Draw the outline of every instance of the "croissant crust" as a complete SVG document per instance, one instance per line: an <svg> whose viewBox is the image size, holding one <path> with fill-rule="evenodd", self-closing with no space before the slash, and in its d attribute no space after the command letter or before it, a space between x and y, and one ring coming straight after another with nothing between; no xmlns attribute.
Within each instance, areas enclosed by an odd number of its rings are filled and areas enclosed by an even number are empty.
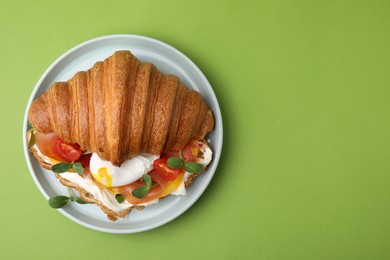
<svg viewBox="0 0 390 260"><path fill-rule="evenodd" d="M130 51L118 51L102 62L98 62L87 71L77 72L68 82L56 82L42 95L32 102L29 112L30 124L38 131L45 133L54 132L67 143L78 143L83 151L95 152L103 159L118 165L140 153L161 154L164 150L179 151L192 139L202 139L214 128L214 118L212 112L207 106L199 93L186 87L176 76L161 73L153 64L139 61Z"/></svg>

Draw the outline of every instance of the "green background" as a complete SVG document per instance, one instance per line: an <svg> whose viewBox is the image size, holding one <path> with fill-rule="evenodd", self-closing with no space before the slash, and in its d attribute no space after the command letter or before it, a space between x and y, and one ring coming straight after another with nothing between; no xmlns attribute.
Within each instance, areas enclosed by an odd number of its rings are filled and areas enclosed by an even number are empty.
<svg viewBox="0 0 390 260"><path fill-rule="evenodd" d="M123 1L68 1L2 1L0 5L0 59L1 165L0 259L9 259L82 259L357 259L390 259L390 253L390 137L390 1ZM116 235L94 231L78 225L50 208L29 174L22 148L22 123L27 101L37 81L49 65L64 52L82 42L98 36L117 33L141 34L161 40L179 49L197 64L209 80L220 102L224 124L224 145L219 167L209 187L196 204L176 220L154 230L136 234Z"/></svg>

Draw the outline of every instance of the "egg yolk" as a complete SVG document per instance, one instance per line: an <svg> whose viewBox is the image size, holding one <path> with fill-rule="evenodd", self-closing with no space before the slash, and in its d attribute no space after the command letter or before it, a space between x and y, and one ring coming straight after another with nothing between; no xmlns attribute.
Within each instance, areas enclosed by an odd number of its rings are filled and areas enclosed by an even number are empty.
<svg viewBox="0 0 390 260"><path fill-rule="evenodd" d="M103 167L98 170L98 173L94 174L93 175L94 178L100 182L100 183L105 184L105 186L109 188L112 187L112 179L109 172L108 171L106 167Z"/></svg>

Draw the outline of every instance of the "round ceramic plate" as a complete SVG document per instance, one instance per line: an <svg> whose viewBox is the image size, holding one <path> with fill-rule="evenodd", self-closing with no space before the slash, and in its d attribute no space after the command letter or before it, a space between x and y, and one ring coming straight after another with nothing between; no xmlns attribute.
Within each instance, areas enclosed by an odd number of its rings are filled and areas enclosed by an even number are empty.
<svg viewBox="0 0 390 260"><path fill-rule="evenodd" d="M36 85L30 97L26 110L23 125L23 138L25 157L32 176L36 184L46 199L53 196L67 194L66 188L62 186L54 176L41 167L33 155L29 152L25 138L25 133L28 128L28 110L32 101L44 93L53 82L60 81L66 81L80 70L88 70L95 62L104 60L118 50L129 50L140 60L154 63L162 72L177 75L189 87L201 93L204 100L213 112L215 117L215 129L207 137L213 152L213 160L205 172L198 177L188 188L186 196L169 196L157 204L147 207L143 211L134 210L123 219L113 222L107 219L105 214L94 204L82 205L70 203L58 211L80 225L99 231L111 233L134 233L149 230L162 225L178 217L195 203L207 187L215 172L221 154L223 134L221 112L215 95L208 81L196 65L183 54L174 48L160 41L147 37L135 35L110 35L93 39L76 46L57 59L44 73Z"/></svg>

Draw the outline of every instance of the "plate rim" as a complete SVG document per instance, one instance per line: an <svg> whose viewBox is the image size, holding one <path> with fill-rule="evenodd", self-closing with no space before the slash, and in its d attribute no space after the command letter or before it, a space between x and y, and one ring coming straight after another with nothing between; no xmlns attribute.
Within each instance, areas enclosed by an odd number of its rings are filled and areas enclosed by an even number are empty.
<svg viewBox="0 0 390 260"><path fill-rule="evenodd" d="M70 213L63 209L57 209L61 214L78 224L93 230L115 234L125 234L142 232L156 228L170 222L184 213L200 198L210 183L217 169L223 145L223 129L222 116L219 104L213 89L205 76L195 63L179 50L168 44L159 40L145 36L133 34L111 34L109 35L99 36L83 42L71 48L58 57L45 71L39 79L30 95L26 108L23 123L23 129L22 134L25 159L29 169L30 174L42 194L47 200L49 196L47 192L38 179L31 163L30 158L30 154L26 140L26 131L28 128L28 111L30 106L42 84L52 70L62 61L70 55L80 49L89 45L97 44L102 41L113 40L120 38L131 41L134 40L141 40L149 42L156 45L159 45L172 51L187 63L194 69L196 73L201 79L208 91L214 107L213 111L216 123L219 128L219 134L215 136L216 142L220 148L213 152L213 158L211 168L207 169L208 173L207 177L203 186L198 187L199 191L196 196L192 196L190 202L186 204L176 213L153 224L145 227L129 228L118 230L96 226L81 220L74 216Z"/></svg>

